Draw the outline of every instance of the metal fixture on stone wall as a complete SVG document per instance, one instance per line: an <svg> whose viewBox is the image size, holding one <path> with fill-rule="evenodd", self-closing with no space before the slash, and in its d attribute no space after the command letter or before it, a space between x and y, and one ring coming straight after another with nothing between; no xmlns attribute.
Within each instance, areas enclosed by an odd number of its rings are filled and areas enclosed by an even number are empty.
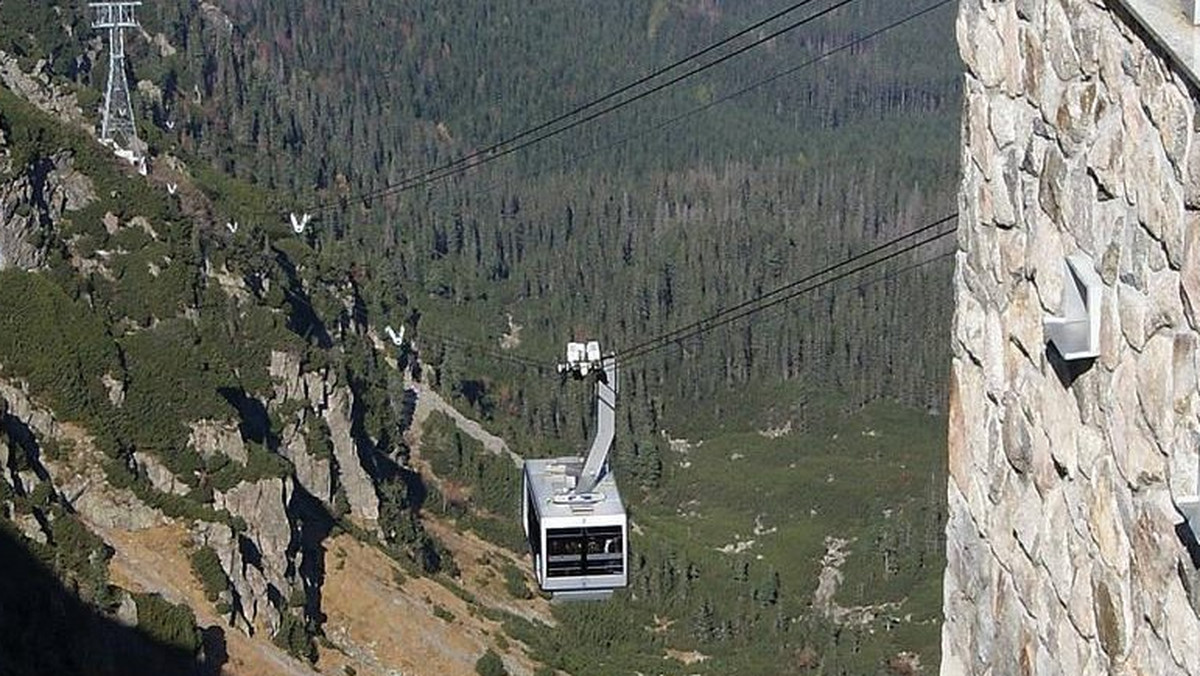
<svg viewBox="0 0 1200 676"><path fill-rule="evenodd" d="M1102 282L1095 270L1091 258L1085 254L1077 253L1067 257L1064 263L1064 276L1061 305L1061 316L1045 315L1043 322L1046 339L1056 347L1060 355L1066 360L1078 360L1099 357Z"/></svg>
<svg viewBox="0 0 1200 676"><path fill-rule="evenodd" d="M1183 9L1188 21L1194 25L1200 25L1200 0L1182 0Z"/></svg>

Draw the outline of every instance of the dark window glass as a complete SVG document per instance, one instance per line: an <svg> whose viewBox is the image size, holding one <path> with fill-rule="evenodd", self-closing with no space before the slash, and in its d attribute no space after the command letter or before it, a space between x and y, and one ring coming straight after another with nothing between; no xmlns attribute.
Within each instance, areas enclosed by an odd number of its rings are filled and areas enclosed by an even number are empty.
<svg viewBox="0 0 1200 676"><path fill-rule="evenodd" d="M583 529L554 529L547 532L547 576L552 577L577 576L584 574L584 560L583 555L586 542Z"/></svg>
<svg viewBox="0 0 1200 676"><path fill-rule="evenodd" d="M599 575L620 574L623 570L623 537L621 527L617 526L592 528L586 529L586 549L585 566L588 574Z"/></svg>
<svg viewBox="0 0 1200 676"><path fill-rule="evenodd" d="M547 532L547 576L554 577L619 574L623 572L623 536L621 526L609 527L596 527L584 529L554 529Z"/></svg>

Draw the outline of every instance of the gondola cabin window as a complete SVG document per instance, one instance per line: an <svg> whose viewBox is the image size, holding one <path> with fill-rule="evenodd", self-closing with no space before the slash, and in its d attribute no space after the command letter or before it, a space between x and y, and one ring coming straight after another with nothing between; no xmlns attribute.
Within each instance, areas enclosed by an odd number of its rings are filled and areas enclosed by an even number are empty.
<svg viewBox="0 0 1200 676"><path fill-rule="evenodd" d="M623 571L623 534L621 526L599 526L601 527L556 529L547 531L548 577L561 577L585 575L620 575Z"/></svg>

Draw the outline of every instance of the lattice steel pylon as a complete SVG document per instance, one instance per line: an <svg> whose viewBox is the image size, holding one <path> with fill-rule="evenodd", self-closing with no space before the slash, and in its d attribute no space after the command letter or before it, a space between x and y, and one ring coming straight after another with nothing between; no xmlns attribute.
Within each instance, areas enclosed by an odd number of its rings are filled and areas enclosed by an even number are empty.
<svg viewBox="0 0 1200 676"><path fill-rule="evenodd" d="M135 1L115 1L88 3L95 13L92 24L93 29L107 29L109 33L110 59L100 138L103 142L111 142L120 147L131 149L137 144L137 134L131 93L125 71L125 53L124 28L139 28L135 15L135 8L143 3Z"/></svg>

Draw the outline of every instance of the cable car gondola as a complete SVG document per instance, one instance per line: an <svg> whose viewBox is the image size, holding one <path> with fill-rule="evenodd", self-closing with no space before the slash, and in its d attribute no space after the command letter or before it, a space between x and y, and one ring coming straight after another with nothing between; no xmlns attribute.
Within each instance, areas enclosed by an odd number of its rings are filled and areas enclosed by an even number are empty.
<svg viewBox="0 0 1200 676"><path fill-rule="evenodd" d="M559 366L559 371L584 379L594 372L597 382L597 430L586 458L574 457L526 460L523 469L523 526L533 558L535 575L541 589L552 594L556 600L588 600L609 598L614 590L627 586L628 552L628 528L626 512L614 478L608 470L607 459L615 431L615 400L618 388L618 372L615 355L602 356L598 341L586 343L568 343L566 363Z"/></svg>

